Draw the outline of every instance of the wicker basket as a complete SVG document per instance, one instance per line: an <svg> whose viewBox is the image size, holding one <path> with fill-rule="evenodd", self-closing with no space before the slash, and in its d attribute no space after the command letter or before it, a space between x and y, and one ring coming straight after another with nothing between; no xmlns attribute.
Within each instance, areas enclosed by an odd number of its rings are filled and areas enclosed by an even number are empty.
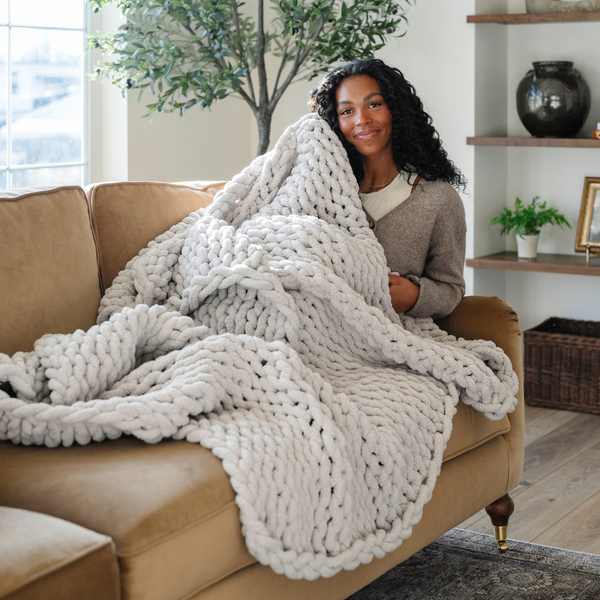
<svg viewBox="0 0 600 600"><path fill-rule="evenodd" d="M524 331L524 391L526 403L530 405L600 414L600 322L572 320L553 317L531 329Z"/></svg>

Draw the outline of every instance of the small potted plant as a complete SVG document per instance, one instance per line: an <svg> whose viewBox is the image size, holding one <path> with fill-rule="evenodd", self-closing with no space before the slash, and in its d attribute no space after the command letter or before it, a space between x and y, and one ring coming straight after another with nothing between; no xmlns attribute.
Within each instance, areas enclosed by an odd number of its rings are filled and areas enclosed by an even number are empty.
<svg viewBox="0 0 600 600"><path fill-rule="evenodd" d="M537 195L530 204L525 206L517 196L514 211L505 208L500 215L491 220L490 225L498 224L502 226L501 235L512 233L517 238L518 258L536 258L538 241L541 228L547 224L571 227L565 217L553 208L546 208L546 202L539 204Z"/></svg>

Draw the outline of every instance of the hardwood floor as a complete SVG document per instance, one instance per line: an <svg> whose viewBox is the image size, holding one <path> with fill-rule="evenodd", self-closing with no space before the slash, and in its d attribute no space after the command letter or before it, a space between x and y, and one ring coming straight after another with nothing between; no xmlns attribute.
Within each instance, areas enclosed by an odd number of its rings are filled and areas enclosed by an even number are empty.
<svg viewBox="0 0 600 600"><path fill-rule="evenodd" d="M525 461L523 475L519 486L510 493L515 502L515 511L510 520L508 530L509 538L578 551L600 554L600 416L526 406ZM482 511L460 525L461 528L489 534L493 533L488 515Z"/></svg>

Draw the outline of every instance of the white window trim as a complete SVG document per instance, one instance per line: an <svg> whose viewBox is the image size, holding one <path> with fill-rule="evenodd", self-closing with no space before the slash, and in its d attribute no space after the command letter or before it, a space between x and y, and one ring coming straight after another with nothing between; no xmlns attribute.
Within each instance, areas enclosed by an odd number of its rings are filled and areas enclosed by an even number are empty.
<svg viewBox="0 0 600 600"><path fill-rule="evenodd" d="M43 26L15 25L10 22L10 2L8 8L8 21L7 30L8 34L7 47L7 143L6 154L7 162L6 167L0 167L0 172L6 173L7 179L7 189L13 189L11 174L16 171L45 169L46 168L66 168L75 166L82 167L84 185L88 183L90 170L90 133L89 129L90 113L90 86L86 72L90 72L88 65L90 61L89 53L83 57L82 68L83 116L83 137L82 160L69 163L42 163L22 165L11 165L12 155L12 138L11 134L12 122L12 68L11 45L11 32L15 29L28 29L32 28L53 31L82 31L84 36L89 32L90 14L90 7L86 0L81 0L85 3L84 10L84 23L82 28L53 26ZM83 42L85 48L85 39Z"/></svg>

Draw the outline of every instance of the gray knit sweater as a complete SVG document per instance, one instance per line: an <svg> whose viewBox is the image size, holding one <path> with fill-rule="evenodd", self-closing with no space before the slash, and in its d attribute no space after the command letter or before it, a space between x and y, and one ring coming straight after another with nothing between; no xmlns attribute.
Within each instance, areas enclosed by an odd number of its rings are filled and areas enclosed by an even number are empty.
<svg viewBox="0 0 600 600"><path fill-rule="evenodd" d="M383 247L389 268L400 275L407 278L420 287L419 297L413 308L405 313L411 316L440 318L451 313L465 294L465 284L463 275L466 247L466 222L463 204L456 190L450 185L441 181L430 182L421 179L407 200L376 222L367 214L375 235Z"/></svg>

